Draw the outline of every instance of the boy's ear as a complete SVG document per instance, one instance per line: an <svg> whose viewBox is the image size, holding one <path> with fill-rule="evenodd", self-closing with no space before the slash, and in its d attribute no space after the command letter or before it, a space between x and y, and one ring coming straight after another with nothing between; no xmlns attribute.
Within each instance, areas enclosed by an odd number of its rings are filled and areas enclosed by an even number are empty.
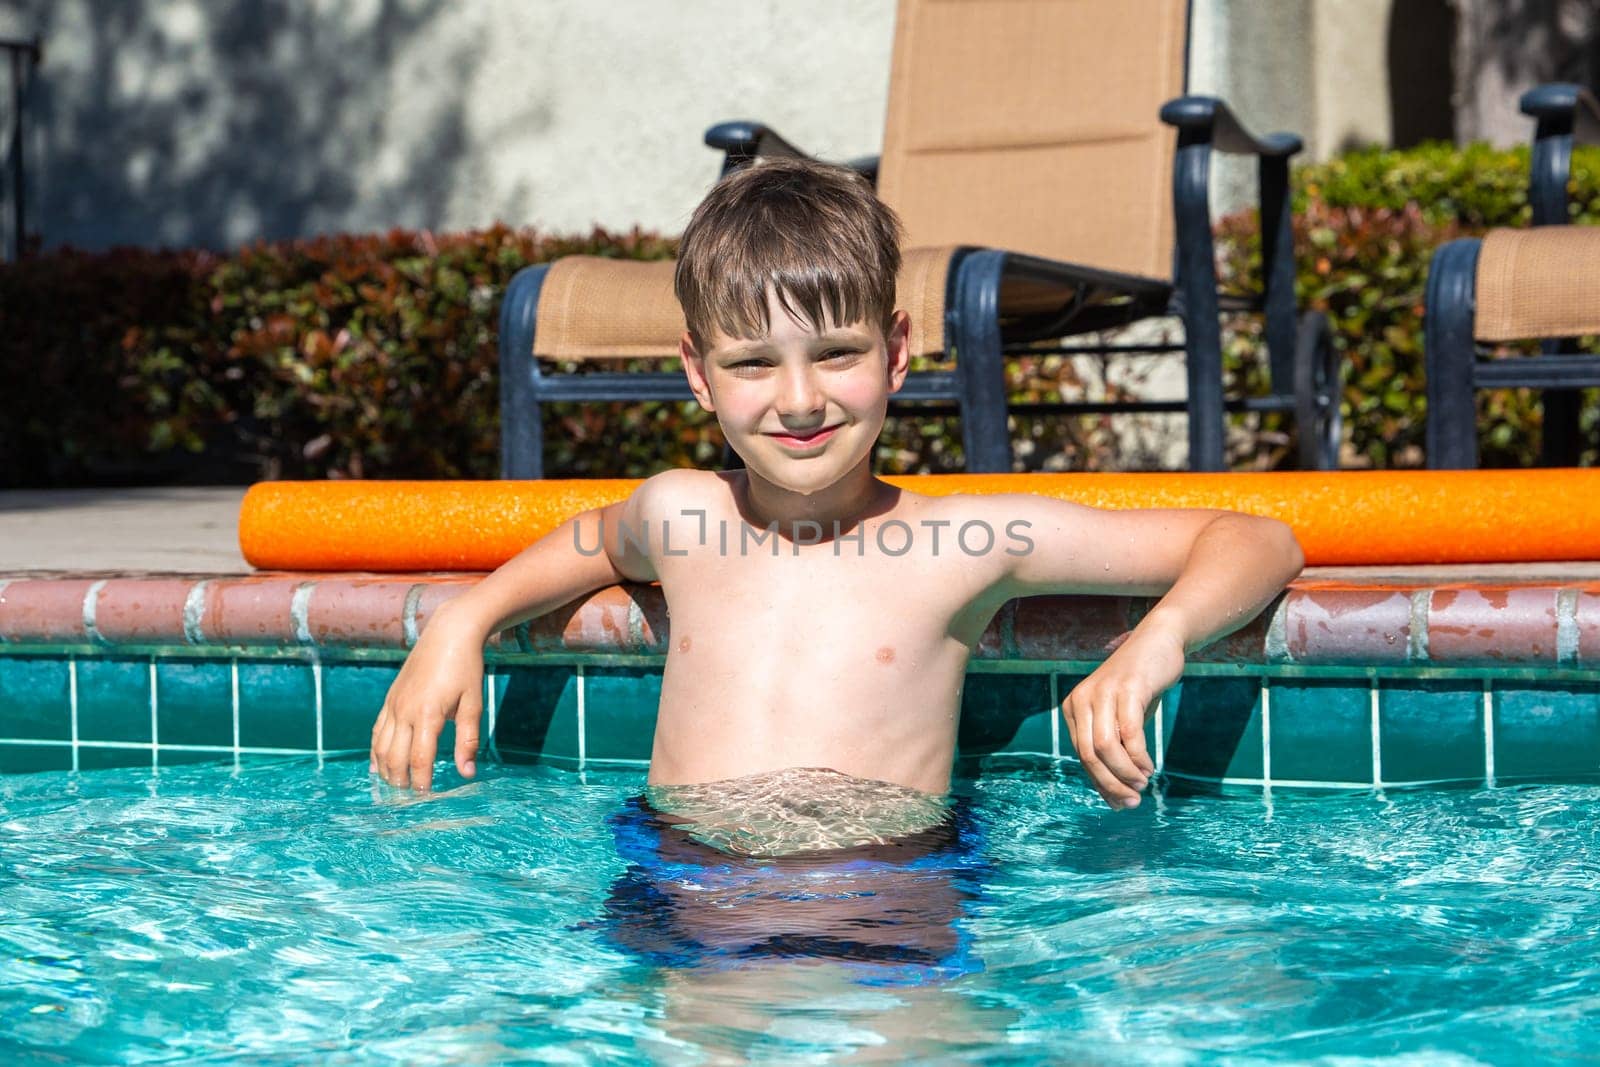
<svg viewBox="0 0 1600 1067"><path fill-rule="evenodd" d="M889 377L889 392L897 392L903 385L909 369L910 355L909 343L910 323L909 314L903 310L897 310L894 314L886 341L887 368Z"/></svg>
<svg viewBox="0 0 1600 1067"><path fill-rule="evenodd" d="M692 392L703 409L708 412L715 413L714 401L706 378L704 360L695 347L692 335L686 331L680 339L680 355L684 371Z"/></svg>

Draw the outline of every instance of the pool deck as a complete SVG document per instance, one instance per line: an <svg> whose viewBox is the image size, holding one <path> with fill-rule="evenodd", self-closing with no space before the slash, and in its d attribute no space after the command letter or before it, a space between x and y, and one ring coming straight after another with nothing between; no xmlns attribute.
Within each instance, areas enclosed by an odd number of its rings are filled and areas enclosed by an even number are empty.
<svg viewBox="0 0 1600 1067"><path fill-rule="evenodd" d="M313 656L352 650L395 656L413 645L432 611L476 580L472 573L383 574L253 571L236 546L241 488L0 491L0 651L69 647L95 654L250 647ZM1341 669L1362 665L1414 672L1505 667L1600 671L1600 561L1560 563L1310 568L1257 620L1191 656L1191 667L1216 670ZM1030 665L1098 662L1114 649L1154 602L1141 596L1029 597L1003 607L975 650L974 669L1031 669ZM667 613L659 587L630 585L603 589L490 640L488 653L507 657L660 661L669 641Z"/></svg>
<svg viewBox="0 0 1600 1067"><path fill-rule="evenodd" d="M238 575L254 573L238 548L237 521L244 487L33 490L0 490L0 578L76 574L141 574ZM1600 561L1507 564L1307 568L1301 581L1329 581L1365 584L1543 583L1582 584L1600 582Z"/></svg>

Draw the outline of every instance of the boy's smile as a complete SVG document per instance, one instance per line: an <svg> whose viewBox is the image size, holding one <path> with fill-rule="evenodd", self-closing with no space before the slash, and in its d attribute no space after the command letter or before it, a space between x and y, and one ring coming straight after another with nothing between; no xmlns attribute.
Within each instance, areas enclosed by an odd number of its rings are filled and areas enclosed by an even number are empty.
<svg viewBox="0 0 1600 1067"><path fill-rule="evenodd" d="M819 328L795 319L768 290L769 333L759 338L732 338L715 331L699 353L686 335L682 347L689 382L702 406L715 413L728 442L743 458L752 479L752 493L777 506L786 494L804 497L777 508L777 512L813 515L857 496L870 476L871 455L886 414L889 395L901 388L908 365L908 316L897 311L888 339L877 325L864 322L841 325L828 321Z"/></svg>

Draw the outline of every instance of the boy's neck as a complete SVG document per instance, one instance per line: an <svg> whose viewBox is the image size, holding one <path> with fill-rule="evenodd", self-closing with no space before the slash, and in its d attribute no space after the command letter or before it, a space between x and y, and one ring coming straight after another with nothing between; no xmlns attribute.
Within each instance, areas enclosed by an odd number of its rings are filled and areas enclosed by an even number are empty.
<svg viewBox="0 0 1600 1067"><path fill-rule="evenodd" d="M835 522L839 530L848 530L867 516L883 511L886 505L885 493L894 493L894 488L871 475L869 456L856 469L823 490L808 494L789 491L766 480L759 475L746 469L741 503L745 521L758 528L765 528L776 522L780 536L792 538L795 534L794 524L803 521L815 522L822 527L824 539L831 539Z"/></svg>

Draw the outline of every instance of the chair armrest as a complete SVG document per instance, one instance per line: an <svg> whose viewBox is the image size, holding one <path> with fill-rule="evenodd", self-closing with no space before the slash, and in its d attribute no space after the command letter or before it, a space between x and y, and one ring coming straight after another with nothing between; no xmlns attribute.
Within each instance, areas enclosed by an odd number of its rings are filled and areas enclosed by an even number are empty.
<svg viewBox="0 0 1600 1067"><path fill-rule="evenodd" d="M1209 141L1213 148L1226 153L1286 158L1303 150L1302 139L1292 133L1280 132L1257 137L1247 130L1222 100L1203 96L1185 96L1167 102L1159 112L1162 121L1197 139Z"/></svg>
<svg viewBox="0 0 1600 1067"><path fill-rule="evenodd" d="M759 122L740 120L720 123L707 130L704 139L708 146L726 153L720 174L725 175L761 156L808 158L807 154L796 148L770 128Z"/></svg>
<svg viewBox="0 0 1600 1067"><path fill-rule="evenodd" d="M706 145L726 153L720 174L725 175L760 157L814 158L794 146L775 131L758 121L738 120L720 123L708 129L704 138ZM879 156L869 156L847 162L842 165L861 174L875 185L879 163Z"/></svg>
<svg viewBox="0 0 1600 1067"><path fill-rule="evenodd" d="M1600 103L1586 88L1570 83L1547 83L1525 93L1519 100L1521 110L1537 120L1530 162L1529 200L1533 207L1533 225L1564 224L1568 222L1567 197L1571 152L1573 143L1600 144Z"/></svg>
<svg viewBox="0 0 1600 1067"><path fill-rule="evenodd" d="M1209 335L1217 330L1218 301L1209 201L1211 151L1256 156L1262 245L1264 330L1269 353L1274 392L1286 392L1293 380L1295 348L1295 273L1290 212L1289 159L1303 148L1302 139L1291 133L1273 133L1260 138L1247 131L1222 100L1203 96L1187 96L1168 101L1160 110L1161 121L1178 128L1178 149L1174 162L1174 202L1177 244L1177 279L1189 331L1203 322ZM1215 337L1207 346L1221 344Z"/></svg>
<svg viewBox="0 0 1600 1067"><path fill-rule="evenodd" d="M1562 123L1577 137L1580 143L1591 144L1600 143L1600 102L1587 88L1571 83L1547 83L1530 90L1520 98L1519 105L1522 111L1542 124L1547 121Z"/></svg>

